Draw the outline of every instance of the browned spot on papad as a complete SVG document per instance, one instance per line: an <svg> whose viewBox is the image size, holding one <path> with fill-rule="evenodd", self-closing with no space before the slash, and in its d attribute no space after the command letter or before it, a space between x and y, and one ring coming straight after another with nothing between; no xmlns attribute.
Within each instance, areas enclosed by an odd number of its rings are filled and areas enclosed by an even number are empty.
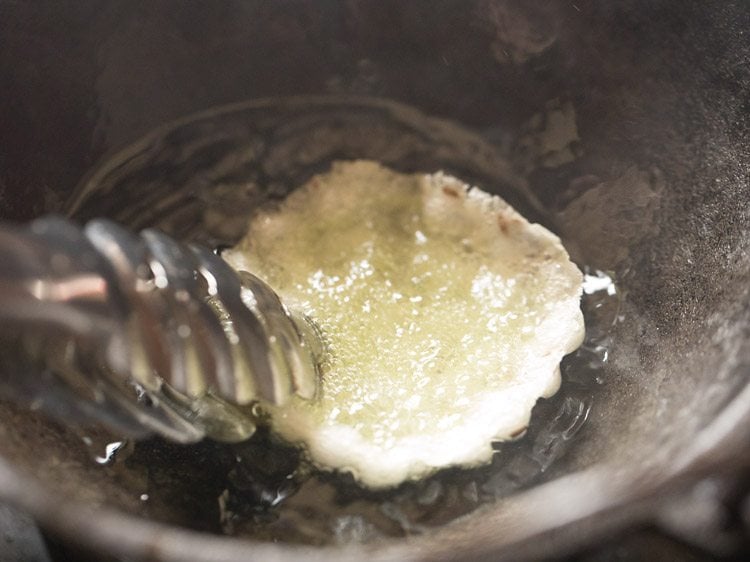
<svg viewBox="0 0 750 562"><path fill-rule="evenodd" d="M513 439L517 438L521 436L527 431L528 427L529 426L524 426L511 433L509 438Z"/></svg>
<svg viewBox="0 0 750 562"><path fill-rule="evenodd" d="M498 215L497 219L498 225L502 233L507 235L509 231L509 225L507 219L502 215Z"/></svg>
<svg viewBox="0 0 750 562"><path fill-rule="evenodd" d="M446 186L445 185L442 189L442 190L444 194L450 197L457 198L459 197L459 193L454 188Z"/></svg>

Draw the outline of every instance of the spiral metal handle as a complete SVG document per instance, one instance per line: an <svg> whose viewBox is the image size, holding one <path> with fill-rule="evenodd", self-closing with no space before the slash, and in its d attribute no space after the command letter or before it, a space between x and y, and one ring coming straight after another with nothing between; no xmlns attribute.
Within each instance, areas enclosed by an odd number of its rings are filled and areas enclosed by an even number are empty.
<svg viewBox="0 0 750 562"><path fill-rule="evenodd" d="M269 286L248 272L235 272L215 253L194 245L185 245L154 229L136 235L107 220L92 220L83 229L60 217L44 217L25 227L0 226L0 334L19 360L9 370L6 352L2 367L5 384L29 380L29 373L8 373L33 368L45 376L40 401L49 393L57 393L52 401L59 412L59 400L75 401L77 409L93 412L95 419L128 429L130 433L154 431L175 441L188 442L207 436L227 441L243 440L255 431L254 403L282 404L295 394L310 400L316 392L323 349L319 332L307 317L289 312Z"/></svg>

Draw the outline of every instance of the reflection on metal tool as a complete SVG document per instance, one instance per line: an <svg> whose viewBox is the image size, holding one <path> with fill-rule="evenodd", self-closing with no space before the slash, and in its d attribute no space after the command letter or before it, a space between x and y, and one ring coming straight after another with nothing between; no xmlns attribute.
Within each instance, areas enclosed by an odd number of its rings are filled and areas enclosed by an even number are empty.
<svg viewBox="0 0 750 562"><path fill-rule="evenodd" d="M6 349L0 365L0 389L68 420L80 414L134 435L155 432L178 442L191 442L207 436L226 441L244 440L255 431L254 403L283 404L295 394L308 400L316 394L322 349L319 332L308 318L289 312L270 287L248 272L235 272L215 253L197 246L183 244L156 230L145 230L138 236L107 220L92 220L83 229L59 217L45 217L23 227L0 225L0 336Z"/></svg>

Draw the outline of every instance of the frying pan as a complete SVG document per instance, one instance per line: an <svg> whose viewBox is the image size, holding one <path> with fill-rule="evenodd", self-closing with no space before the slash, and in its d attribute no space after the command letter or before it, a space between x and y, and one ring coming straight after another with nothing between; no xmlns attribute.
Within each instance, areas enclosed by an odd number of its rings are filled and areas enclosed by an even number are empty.
<svg viewBox="0 0 750 562"><path fill-rule="evenodd" d="M301 1L204 3L96 1L23 3L0 0L0 82L4 94L0 112L0 211L2 219L23 221L45 213L62 211L82 220L94 215L122 218L144 193L131 186L99 196L83 196L91 170L162 124L218 106L316 97L402 104L462 130L499 158L483 161L509 181L494 188L558 233L579 263L611 272L626 295L620 320L613 331L606 375L577 441L535 484L444 526L416 536L360 546L307 548L217 536L136 517L122 485L76 454L79 437L37 413L4 401L0 407L0 495L35 516L46 528L93 551L136 560L343 560L365 555L373 559L512 559L563 555L628 526L657 523L678 533L692 528L673 514L707 480L744 473L750 451L750 44L750 9L742 0L721 3L625 0L619 2L569 1L305 2ZM199 237L187 222L165 222L173 233ZM196 211L204 202L189 189L184 196Z"/></svg>

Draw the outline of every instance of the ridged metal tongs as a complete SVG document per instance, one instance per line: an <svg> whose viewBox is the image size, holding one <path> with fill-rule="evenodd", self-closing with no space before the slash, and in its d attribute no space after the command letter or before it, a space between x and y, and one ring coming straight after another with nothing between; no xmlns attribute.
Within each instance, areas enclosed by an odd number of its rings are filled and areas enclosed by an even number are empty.
<svg viewBox="0 0 750 562"><path fill-rule="evenodd" d="M290 313L268 285L248 272L235 272L215 252L193 245L185 245L154 229L134 234L107 220L94 220L82 228L60 217L45 217L24 226L0 225L0 337L3 341L0 385L33 394L32 404L59 413L83 412L131 434L155 432L175 441L190 442L207 436L226 441L238 441L254 433L257 411L253 404L283 404L295 394L306 399L315 397L323 348L318 330L305 316Z"/></svg>

